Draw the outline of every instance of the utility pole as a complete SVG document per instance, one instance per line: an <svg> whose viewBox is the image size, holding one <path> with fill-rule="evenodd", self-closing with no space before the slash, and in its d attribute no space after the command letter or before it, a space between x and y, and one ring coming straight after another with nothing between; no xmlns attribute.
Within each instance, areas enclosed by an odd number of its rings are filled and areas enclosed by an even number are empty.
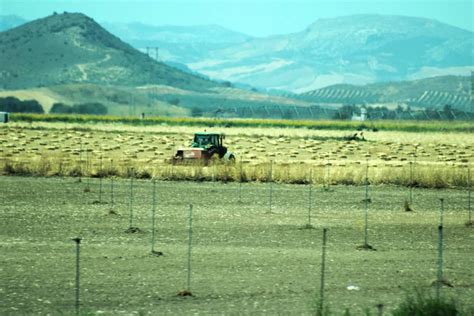
<svg viewBox="0 0 474 316"><path fill-rule="evenodd" d="M151 47L147 46L146 48L147 56L150 56L148 57L153 58L152 55L149 54L154 51L155 51L154 58L157 62L159 59L159 47L157 46Z"/></svg>
<svg viewBox="0 0 474 316"><path fill-rule="evenodd" d="M473 110L474 102L474 71L471 71L471 82L470 105L470 110L471 114L473 113L474 109Z"/></svg>

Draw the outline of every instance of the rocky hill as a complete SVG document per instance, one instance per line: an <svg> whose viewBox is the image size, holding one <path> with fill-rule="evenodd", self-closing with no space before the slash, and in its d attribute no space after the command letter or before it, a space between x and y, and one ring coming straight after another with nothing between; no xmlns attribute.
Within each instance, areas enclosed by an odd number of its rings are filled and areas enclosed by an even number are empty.
<svg viewBox="0 0 474 316"><path fill-rule="evenodd" d="M227 48L210 51L205 59L195 62L191 60L186 64L191 68L212 78L246 83L258 87L291 91L300 93L335 84L366 84L384 81L396 81L420 79L440 75L468 75L474 68L474 49L472 43L474 36L472 32L458 28L431 19L397 16L371 15L356 15L344 17L318 20L303 31L298 33L253 39Z"/></svg>
<svg viewBox="0 0 474 316"><path fill-rule="evenodd" d="M167 85L186 89L197 90L218 86L218 84L210 81L181 71L154 60L108 32L92 19L80 13L63 13L50 16L27 23L15 28L0 33L0 88L7 89L16 89L76 83L88 83L125 86L139 86L151 84Z"/></svg>

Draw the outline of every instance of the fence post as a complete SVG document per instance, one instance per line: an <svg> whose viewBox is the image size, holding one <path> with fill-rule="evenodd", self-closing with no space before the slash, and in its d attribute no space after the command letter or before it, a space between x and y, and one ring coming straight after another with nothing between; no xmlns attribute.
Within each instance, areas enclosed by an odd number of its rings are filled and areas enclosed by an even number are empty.
<svg viewBox="0 0 474 316"><path fill-rule="evenodd" d="M440 198L440 204L441 202L440 209L440 223L439 225L443 226L444 214L444 198Z"/></svg>
<svg viewBox="0 0 474 316"><path fill-rule="evenodd" d="M243 176L242 172L243 167L242 165L243 161L242 160L242 155L240 158L240 173L239 190L239 203L242 203L242 186Z"/></svg>
<svg viewBox="0 0 474 316"><path fill-rule="evenodd" d="M192 216L193 206L191 203L189 206L189 212L188 241L188 251L187 272L187 291L191 293L191 267L192 247Z"/></svg>
<svg viewBox="0 0 474 316"><path fill-rule="evenodd" d="M383 314L383 312L384 304L380 303L376 305L378 316L382 316Z"/></svg>
<svg viewBox="0 0 474 316"><path fill-rule="evenodd" d="M410 176L409 193L409 197L410 205L412 205L413 199L413 192L412 194L413 188L413 163L414 162L410 161Z"/></svg>
<svg viewBox="0 0 474 316"><path fill-rule="evenodd" d="M471 196L471 176L470 169L468 166L468 189L467 187L468 195L468 220L467 224L468 226L472 226L473 224L472 219L472 215Z"/></svg>
<svg viewBox="0 0 474 316"><path fill-rule="evenodd" d="M311 222L312 202L312 168L310 168L309 181L309 191L308 208L308 227L310 227L312 226Z"/></svg>
<svg viewBox="0 0 474 316"><path fill-rule="evenodd" d="M322 252L321 271L320 282L320 295L319 302L318 315L321 316L324 314L324 297L325 277L325 269L326 253L327 233L327 228L323 228L322 250Z"/></svg>
<svg viewBox="0 0 474 316"><path fill-rule="evenodd" d="M110 195L111 209L113 212L114 204L114 176L112 173L111 177L110 190ZM113 162L112 158L110 163L111 167L111 170L113 170Z"/></svg>
<svg viewBox="0 0 474 316"><path fill-rule="evenodd" d="M130 230L133 226L133 186L134 170L135 169L131 168L130 184L130 188L129 205L129 228Z"/></svg>
<svg viewBox="0 0 474 316"><path fill-rule="evenodd" d="M367 161L366 169L365 186L365 217L364 240L364 246L368 247L368 200L368 167L369 169L368 163L368 159Z"/></svg>
<svg viewBox="0 0 474 316"><path fill-rule="evenodd" d="M329 160L327 160L326 167L326 182L327 184L326 191L329 191L330 189L330 165Z"/></svg>
<svg viewBox="0 0 474 316"><path fill-rule="evenodd" d="M151 248L151 253L155 253L155 248L154 250L155 242L155 223L156 203L156 180L154 177L152 181L153 183L152 203L152 229Z"/></svg>
<svg viewBox="0 0 474 316"><path fill-rule="evenodd" d="M79 140L80 144L79 155L79 170L80 168L79 177L79 182L82 182L83 172L83 154L82 141L82 137L80 137Z"/></svg>
<svg viewBox="0 0 474 316"><path fill-rule="evenodd" d="M269 180L269 213L273 212L272 211L272 205L273 185L273 160L270 160Z"/></svg>
<svg viewBox="0 0 474 316"><path fill-rule="evenodd" d="M91 163L89 157L89 148L86 148L86 165L87 179L87 183L86 187L85 192L89 192L91 191L90 187L91 169Z"/></svg>
<svg viewBox="0 0 474 316"><path fill-rule="evenodd" d="M441 288L443 281L443 226L439 224L438 229L438 253L437 268L437 272L436 293L436 297L439 302L440 298L440 294Z"/></svg>
<svg viewBox="0 0 474 316"><path fill-rule="evenodd" d="M103 158L101 154L100 159L99 176L99 202L101 205L102 201L102 181L103 175L102 164L102 160Z"/></svg>
<svg viewBox="0 0 474 316"><path fill-rule="evenodd" d="M80 243L82 239L83 238L77 237L72 239L76 244L76 265L75 286L75 310L77 315L79 314L80 308Z"/></svg>

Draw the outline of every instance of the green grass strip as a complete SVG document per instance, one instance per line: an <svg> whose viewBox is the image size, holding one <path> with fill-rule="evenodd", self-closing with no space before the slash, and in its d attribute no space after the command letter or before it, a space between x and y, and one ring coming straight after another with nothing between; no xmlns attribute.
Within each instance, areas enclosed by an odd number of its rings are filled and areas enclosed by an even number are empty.
<svg viewBox="0 0 474 316"><path fill-rule="evenodd" d="M217 118L150 117L145 119L141 119L133 117L59 114L35 114L15 113L11 115L11 121L34 122L49 122L82 123L86 124L95 123L118 123L130 125L143 126L151 125L190 126L229 127L303 128L309 129L330 130L352 130L373 129L391 131L420 132L465 132L470 133L474 132L474 122L470 121L395 121L385 120L365 122L342 121L330 120L299 120L255 119L241 119L235 118L231 119Z"/></svg>

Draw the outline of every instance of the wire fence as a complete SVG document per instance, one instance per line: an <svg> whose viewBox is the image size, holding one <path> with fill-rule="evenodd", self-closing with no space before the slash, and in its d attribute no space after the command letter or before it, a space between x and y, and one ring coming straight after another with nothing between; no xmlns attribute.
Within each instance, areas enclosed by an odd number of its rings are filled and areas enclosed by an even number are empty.
<svg viewBox="0 0 474 316"><path fill-rule="evenodd" d="M445 290L466 302L473 285L474 275L468 266L472 245L466 244L469 232L465 226L470 204L470 196L465 189L437 190L413 189L412 214L406 213L402 206L410 193L407 187L383 186L352 186L294 185L275 183L173 182L132 179L132 172L130 179L104 178L48 178L0 177L2 195L7 203L3 209L5 245L10 243L18 249L7 248L7 255L32 249L62 266L73 254L64 255L70 234L82 236L83 272L81 310L125 312L140 311L159 311L164 314L186 313L251 314L314 314L317 310L316 300L320 293L319 274L321 270L321 231L328 227L325 281L325 306L340 315L347 308L354 314L362 313L367 307L375 312L377 303L393 309L403 296L403 289L428 284L436 278L437 227L440 215L439 198L444 196L445 258L445 276L461 285ZM68 285L70 277L61 266L54 266L59 280L54 284L63 291L70 287L71 298L63 296L48 299L60 310L74 310L73 287ZM378 250L372 253L355 249L364 243L364 213L367 206L370 242ZM190 286L192 276L193 296L187 301L172 294ZM31 291L8 280L5 287L8 294ZM28 283L45 278L40 269L35 273L19 273ZM189 204L193 204L193 242L188 238ZM155 249L162 251L162 257L149 259L150 240ZM135 231L127 233L131 209ZM25 230L19 233L8 228L25 224ZM104 299L125 302L120 306L111 306ZM306 226L310 206L312 211L311 227ZM26 209L37 222L28 224ZM58 253L46 247L61 243ZM44 311L33 302L34 307L22 311ZM190 269L191 252L193 256L193 272L186 274ZM21 267L28 263L20 262L14 263ZM156 221L156 234L152 236ZM161 274L172 276L161 278Z"/></svg>

